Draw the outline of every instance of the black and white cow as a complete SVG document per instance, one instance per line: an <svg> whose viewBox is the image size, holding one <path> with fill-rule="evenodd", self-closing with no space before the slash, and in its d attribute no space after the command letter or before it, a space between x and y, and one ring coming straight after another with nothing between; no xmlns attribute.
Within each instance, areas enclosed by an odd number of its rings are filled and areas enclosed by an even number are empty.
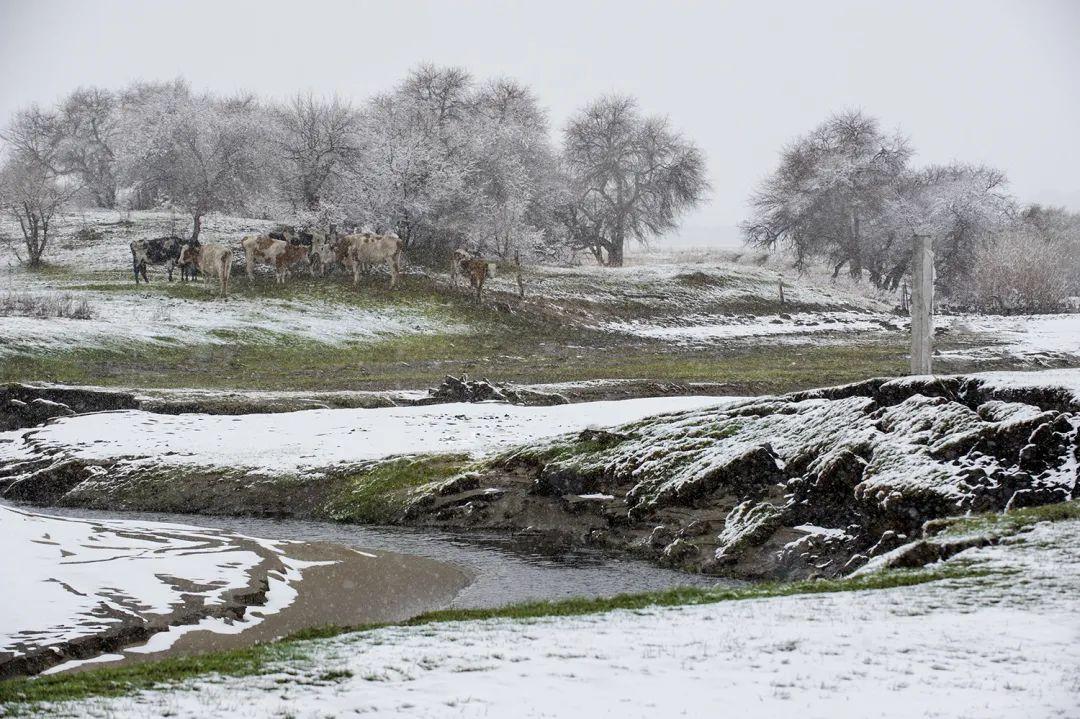
<svg viewBox="0 0 1080 719"><path fill-rule="evenodd" d="M148 283L147 264L165 265L170 283L174 268L179 263L182 246L199 247L198 240L188 239L175 236L168 236L159 238L134 240L130 244L136 285L139 283L140 273L144 282ZM181 280L194 279L198 270L193 265L181 265Z"/></svg>

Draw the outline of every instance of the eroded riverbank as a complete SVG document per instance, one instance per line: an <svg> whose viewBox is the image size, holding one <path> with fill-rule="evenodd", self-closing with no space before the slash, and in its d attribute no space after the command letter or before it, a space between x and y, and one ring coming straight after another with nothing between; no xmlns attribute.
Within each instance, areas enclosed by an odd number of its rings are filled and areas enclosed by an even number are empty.
<svg viewBox="0 0 1080 719"><path fill-rule="evenodd" d="M0 504L0 572L8 581L0 598L0 678L137 661L237 647L270 640L316 626L350 626L397 621L447 605L470 580L471 572L446 562L381 550L368 551L327 542L270 540L178 521L163 522L125 518L58 516Z"/></svg>
<svg viewBox="0 0 1080 719"><path fill-rule="evenodd" d="M177 590L176 606L166 614L117 619L120 630L91 626L80 643L63 647L59 656L44 652L46 660L9 673L13 676L48 669L74 671L234 648L269 641L307 628L397 622L439 608L490 608L531 601L610 596L682 586L724 586L736 583L659 568L645 562L607 558L594 551L560 552L526 547L502 534L457 535L449 532L364 527L309 521L106 512L93 510L56 508L44 511L57 520L116 530L126 537L144 536L154 531L184 533L199 538L213 537L280 549L276 564L250 581L265 589L245 606L193 614L190 598L180 589L190 589L191 582L163 582ZM14 608L33 600L34 584L25 582L5 596L3 616L14 617ZM104 595L131 606L133 592L119 576ZM24 506L0 505L0 511L42 516ZM4 646L12 658L25 655L27 646ZM27 634L40 636L47 627L28 627ZM57 586L52 576L42 576L49 586ZM252 536L274 537L274 541L254 540Z"/></svg>

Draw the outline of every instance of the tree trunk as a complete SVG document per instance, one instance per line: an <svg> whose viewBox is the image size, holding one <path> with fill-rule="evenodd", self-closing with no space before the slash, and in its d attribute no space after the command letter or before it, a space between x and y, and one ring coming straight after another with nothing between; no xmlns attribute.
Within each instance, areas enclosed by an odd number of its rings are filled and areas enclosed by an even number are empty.
<svg viewBox="0 0 1080 719"><path fill-rule="evenodd" d="M622 243L618 243L609 248L608 257L608 267L622 267L624 264L623 248Z"/></svg>
<svg viewBox="0 0 1080 719"><path fill-rule="evenodd" d="M193 228L191 238L193 241L197 241L199 237L201 231L202 221L202 214L193 214Z"/></svg>

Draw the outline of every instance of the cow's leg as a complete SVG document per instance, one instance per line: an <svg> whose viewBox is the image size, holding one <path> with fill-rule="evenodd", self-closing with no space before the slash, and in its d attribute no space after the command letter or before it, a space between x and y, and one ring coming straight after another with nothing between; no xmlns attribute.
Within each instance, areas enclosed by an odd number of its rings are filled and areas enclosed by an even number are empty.
<svg viewBox="0 0 1080 719"><path fill-rule="evenodd" d="M253 279L253 258L252 253L245 248L245 252L246 274L249 281Z"/></svg>
<svg viewBox="0 0 1080 719"><path fill-rule="evenodd" d="M352 261L352 267L354 283L354 286L359 287L360 271L360 262L354 259Z"/></svg>
<svg viewBox="0 0 1080 719"><path fill-rule="evenodd" d="M140 271L144 282L148 284L149 283L147 271L147 263L144 259L140 263Z"/></svg>
<svg viewBox="0 0 1080 719"><path fill-rule="evenodd" d="M175 259L171 259L167 261L166 266L168 281L171 282L173 281L173 273L175 266Z"/></svg>
<svg viewBox="0 0 1080 719"><path fill-rule="evenodd" d="M133 271L136 284L137 286L139 283L139 261L133 258Z"/></svg>
<svg viewBox="0 0 1080 719"><path fill-rule="evenodd" d="M398 274L397 265L393 257L388 263L390 271L390 284L389 288L392 290L394 289L397 281Z"/></svg>

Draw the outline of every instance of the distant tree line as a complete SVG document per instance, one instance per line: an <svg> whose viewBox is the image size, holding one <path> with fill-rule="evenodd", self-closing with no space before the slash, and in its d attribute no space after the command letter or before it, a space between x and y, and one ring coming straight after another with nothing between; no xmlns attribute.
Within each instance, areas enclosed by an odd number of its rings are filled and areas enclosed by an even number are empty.
<svg viewBox="0 0 1080 719"><path fill-rule="evenodd" d="M791 252L798 269L813 261L827 261L835 276L845 271L856 279L865 279L880 289L896 290L910 273L913 234L928 234L934 239L936 288L950 302L983 311L1047 311L1060 308L1068 298L1080 295L1080 215L1036 205L1021 208L1006 189L1006 174L990 167L960 163L916 167L911 164L913 152L908 139L900 133L885 133L876 119L856 110L834 115L805 136L796 139L782 150L779 164L751 197L752 215L742 226L748 243L762 247L781 247Z"/></svg>
<svg viewBox="0 0 1080 719"><path fill-rule="evenodd" d="M3 132L4 163L0 172L0 199L8 213L22 224L32 262L38 262L49 237L49 222L61 206L72 199L94 207L139 209L172 208L191 217L192 237L198 237L204 217L213 212L241 213L299 224L354 226L399 233L413 257L439 259L460 245L506 258L517 253L543 255L586 252L605 265L622 265L626 245L670 231L707 191L703 153L661 118L643 115L632 97L610 96L594 100L568 121L560 147L553 139L545 111L531 88L508 78L478 82L462 69L423 65L388 91L356 106L339 97L323 98L301 93L284 102L268 102L248 93L229 97L193 92L185 81L136 83L118 91L81 87L51 108L32 106L17 113Z"/></svg>

